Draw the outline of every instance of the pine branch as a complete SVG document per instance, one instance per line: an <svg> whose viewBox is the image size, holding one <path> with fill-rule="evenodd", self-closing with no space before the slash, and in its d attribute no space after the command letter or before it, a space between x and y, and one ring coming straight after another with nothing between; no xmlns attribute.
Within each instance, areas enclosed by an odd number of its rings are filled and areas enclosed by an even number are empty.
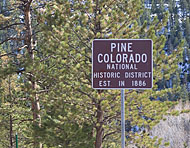
<svg viewBox="0 0 190 148"><path fill-rule="evenodd" d="M50 56L45 57L39 61L42 62L43 62L51 58L52 58L56 59L57 57L53 55L48 55Z"/></svg>
<svg viewBox="0 0 190 148"><path fill-rule="evenodd" d="M15 23L1 28L0 29L1 30L5 30L3 29L9 28L13 26L22 25L24 25L24 23Z"/></svg>
<svg viewBox="0 0 190 148"><path fill-rule="evenodd" d="M12 52L10 52L5 54L0 55L0 58L5 56L12 55L17 55Z"/></svg>
<svg viewBox="0 0 190 148"><path fill-rule="evenodd" d="M112 135L119 132L118 130L111 132L107 134L103 137L103 140L108 136Z"/></svg>
<svg viewBox="0 0 190 148"><path fill-rule="evenodd" d="M33 121L33 119L22 119L24 120L20 120L19 124L18 122L19 125L24 122Z"/></svg>
<svg viewBox="0 0 190 148"><path fill-rule="evenodd" d="M28 4L29 2L29 4L30 6L33 0L29 0Z"/></svg>
<svg viewBox="0 0 190 148"><path fill-rule="evenodd" d="M79 34L73 29L72 29L75 34L78 38L87 48L91 50L91 46L90 48L85 42L82 42L85 40L81 38L83 37L79 36Z"/></svg>
<svg viewBox="0 0 190 148"><path fill-rule="evenodd" d="M90 62L91 58L90 57L86 55L81 53L80 50L79 50L70 44L68 43L69 46L80 53L80 54L88 59L89 59Z"/></svg>
<svg viewBox="0 0 190 148"><path fill-rule="evenodd" d="M0 42L0 45L8 41L12 40L21 41L26 39L22 38L11 37L4 40L5 41Z"/></svg>
<svg viewBox="0 0 190 148"><path fill-rule="evenodd" d="M29 100L29 98L15 98L14 101L24 101Z"/></svg>
<svg viewBox="0 0 190 148"><path fill-rule="evenodd" d="M44 93L50 91L50 89L46 89L44 90L40 90L35 93L38 94Z"/></svg>

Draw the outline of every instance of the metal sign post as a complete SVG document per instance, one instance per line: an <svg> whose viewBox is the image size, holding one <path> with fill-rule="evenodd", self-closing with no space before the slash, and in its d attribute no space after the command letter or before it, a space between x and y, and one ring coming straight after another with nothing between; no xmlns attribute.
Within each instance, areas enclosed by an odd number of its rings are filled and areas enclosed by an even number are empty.
<svg viewBox="0 0 190 148"><path fill-rule="evenodd" d="M121 134L122 132L121 139L121 143L122 147L120 148L125 148L125 90L123 89L121 89Z"/></svg>
<svg viewBox="0 0 190 148"><path fill-rule="evenodd" d="M18 148L18 138L17 131L15 136L16 140L16 148Z"/></svg>

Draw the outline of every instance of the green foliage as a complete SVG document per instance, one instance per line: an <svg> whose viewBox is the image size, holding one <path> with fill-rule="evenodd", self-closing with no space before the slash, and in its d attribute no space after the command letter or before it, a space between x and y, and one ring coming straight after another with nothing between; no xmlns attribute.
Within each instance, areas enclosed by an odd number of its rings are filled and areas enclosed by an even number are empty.
<svg viewBox="0 0 190 148"><path fill-rule="evenodd" d="M165 88L161 90L158 89L157 84L161 79L169 80L171 74L175 73L178 67L177 63L181 60L182 52L181 44L177 50L168 56L162 50L165 44L166 38L162 35L158 35L162 27L166 25L168 17L168 13L165 13L162 17L160 24L156 16L147 28L146 22L141 26L138 25L138 19L142 15L142 10L140 1L134 1L120 2L100 1L97 3L89 1L74 1L71 3L68 1L62 2L60 1L56 2L52 1L47 7L47 12L43 18L47 24L43 26L44 32L44 37L42 42L47 44L41 44L42 48L46 49L48 55L56 55L57 59L61 56L59 66L65 67L62 71L62 76L58 76L54 77L54 81L63 81L62 86L62 91L65 97L65 102L70 104L77 108L77 114L80 114L81 120L87 121L92 127L93 137L97 143L96 137L99 131L104 135L103 146L117 146L120 140L119 127L117 121L120 121L120 92L116 90L100 91L102 90L92 90L91 85L91 43L94 38L139 38L140 35L144 38L151 38L154 43L154 86L153 90L143 91L126 91L127 96L126 103L126 119L131 122L131 126L136 126L147 129L150 129L160 121L166 113L175 103L170 102L150 101L150 97L154 98L163 97L169 93L173 93L180 88L174 87L173 89ZM139 133L139 138L137 138L133 132L128 132L130 142L149 147L156 146L156 142L151 139L146 132ZM60 69L54 69L54 76ZM50 116L52 118L55 114L54 110ZM51 107L54 108L55 102L52 102ZM142 118L147 116L148 120ZM60 113L59 108L55 109ZM98 130L102 128L104 132ZM50 124L46 127L51 128ZM58 122L55 126L59 126ZM56 13L50 16L54 12ZM74 11L69 11L71 9Z"/></svg>
<svg viewBox="0 0 190 148"><path fill-rule="evenodd" d="M182 53L183 41L179 44L175 38L176 36L181 38L181 35L177 33L172 33L171 39L167 38L162 30L166 26L171 14L164 12L164 1L159 1L159 5L152 0L152 11L159 14L152 19L148 16L152 12L142 7L141 0L102 1L78 0L53 0L46 3L45 8L38 10L38 4L32 2L32 6L36 8L32 17L32 27L35 27L38 22L39 26L37 27L41 32L34 35L37 43L34 48L32 59L30 52L27 52L28 48L24 47L13 56L2 56L0 74L4 78L11 78L14 83L11 87L11 91L6 90L9 85L1 83L1 91L3 92L0 107L0 117L3 131L3 136L8 134L7 123L10 115L14 116L14 132L17 131L20 138L20 147L32 147L34 142L41 142L44 147L82 148L101 147L120 147L120 91L116 90L95 90L91 88L91 44L94 39L105 38L103 39L118 38L149 38L153 40L154 80L154 86L152 90L126 90L126 120L129 121L129 129L127 133L127 143L135 144L137 147L156 148L163 144L161 139L150 137L149 132L155 125L159 123L170 108L177 103L166 100L169 95L182 91L178 85L171 88L161 84L170 80L172 75L177 84L179 79L176 75L178 67L178 63L182 61ZM167 41L175 45L175 49L167 56L163 50ZM40 100L40 110L33 110L32 102ZM15 27L13 33L20 37L19 34L26 29L20 31L21 27ZM176 21L175 29L179 29L179 24L177 16L174 21ZM34 112L41 116L34 121ZM130 127L138 127L139 131L134 132ZM3 144L9 140L4 137ZM160 98L166 98L164 102L160 101ZM24 68L24 72L17 71ZM173 116L179 113L174 111ZM171 6L169 11L173 11ZM13 50L9 49L6 53ZM164 145L168 146L169 142ZM2 21L6 24L6 20ZM158 89L163 85L162 89Z"/></svg>

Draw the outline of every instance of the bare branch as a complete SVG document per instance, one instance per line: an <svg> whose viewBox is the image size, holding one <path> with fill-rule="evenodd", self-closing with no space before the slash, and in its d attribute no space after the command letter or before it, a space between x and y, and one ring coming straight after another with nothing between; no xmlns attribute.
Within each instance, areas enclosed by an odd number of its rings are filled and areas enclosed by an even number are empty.
<svg viewBox="0 0 190 148"><path fill-rule="evenodd" d="M23 38L11 37L4 40L5 41L0 42L0 44L2 44L6 42L11 40L15 40L19 41L26 40Z"/></svg>
<svg viewBox="0 0 190 148"><path fill-rule="evenodd" d="M15 98L15 101L24 101L29 100L29 98Z"/></svg>
<svg viewBox="0 0 190 148"><path fill-rule="evenodd" d="M41 90L35 93L38 94L44 93L49 91L49 89L44 89L46 90Z"/></svg>
<svg viewBox="0 0 190 148"><path fill-rule="evenodd" d="M53 55L48 55L50 56L45 57L39 61L42 62L48 60L49 58L53 58L56 59L57 57Z"/></svg>
<svg viewBox="0 0 190 148"><path fill-rule="evenodd" d="M13 52L10 52L5 54L0 55L0 58L4 56L15 55L19 55ZM23 46L15 49L12 51L18 50L19 51L28 46L26 45Z"/></svg>
<svg viewBox="0 0 190 148"><path fill-rule="evenodd" d="M19 124L18 122L19 125L24 122L33 121L33 119L22 119L24 120L20 120Z"/></svg>
<svg viewBox="0 0 190 148"><path fill-rule="evenodd" d="M109 136L118 132L118 130L111 132L107 134L103 137L103 141L107 136Z"/></svg>
<svg viewBox="0 0 190 148"><path fill-rule="evenodd" d="M29 4L30 6L33 0L29 0L28 4L29 2Z"/></svg>
<svg viewBox="0 0 190 148"><path fill-rule="evenodd" d="M4 56L13 55L17 55L12 52L10 52L5 54L0 55L0 58Z"/></svg>
<svg viewBox="0 0 190 148"><path fill-rule="evenodd" d="M15 23L1 28L0 29L1 30L3 30L10 27L18 25L24 25L24 23Z"/></svg>

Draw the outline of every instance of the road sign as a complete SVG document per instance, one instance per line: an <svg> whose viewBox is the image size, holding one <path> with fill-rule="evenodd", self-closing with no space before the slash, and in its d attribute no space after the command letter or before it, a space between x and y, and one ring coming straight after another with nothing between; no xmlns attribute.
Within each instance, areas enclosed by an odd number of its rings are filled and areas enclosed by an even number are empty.
<svg viewBox="0 0 190 148"><path fill-rule="evenodd" d="M152 88L153 84L153 64L152 55L153 45L152 40L148 39L95 39L92 44L92 87L95 89L148 89Z"/></svg>

